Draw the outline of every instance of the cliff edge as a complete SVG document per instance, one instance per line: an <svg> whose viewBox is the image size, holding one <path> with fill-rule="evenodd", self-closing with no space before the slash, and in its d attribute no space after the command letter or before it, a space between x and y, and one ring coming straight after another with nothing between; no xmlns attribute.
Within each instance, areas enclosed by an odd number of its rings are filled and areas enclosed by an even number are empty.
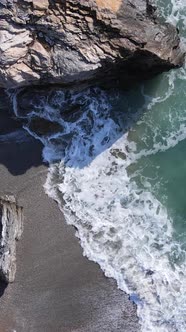
<svg viewBox="0 0 186 332"><path fill-rule="evenodd" d="M122 77L124 81L142 79L165 70L181 65L183 61L183 54L179 45L179 38L177 30L169 24L162 24L155 18L155 8L151 5L149 0L97 0L4 0L0 0L0 87L7 88L12 88L24 86L46 84L73 84L79 82L88 81L105 77Z"/></svg>

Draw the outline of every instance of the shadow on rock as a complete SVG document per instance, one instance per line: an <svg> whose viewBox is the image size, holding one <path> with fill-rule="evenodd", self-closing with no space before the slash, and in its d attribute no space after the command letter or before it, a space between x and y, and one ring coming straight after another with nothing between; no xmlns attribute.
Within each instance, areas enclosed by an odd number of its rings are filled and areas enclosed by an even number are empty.
<svg viewBox="0 0 186 332"><path fill-rule="evenodd" d="M0 299L2 297L8 285L9 284L4 281L0 279Z"/></svg>
<svg viewBox="0 0 186 332"><path fill-rule="evenodd" d="M19 175L25 173L28 169L32 167L36 167L42 164L42 145L40 141L36 140L23 129L23 122L15 118L10 100L4 92L0 89L0 164L2 164L8 169L11 174L15 175Z"/></svg>

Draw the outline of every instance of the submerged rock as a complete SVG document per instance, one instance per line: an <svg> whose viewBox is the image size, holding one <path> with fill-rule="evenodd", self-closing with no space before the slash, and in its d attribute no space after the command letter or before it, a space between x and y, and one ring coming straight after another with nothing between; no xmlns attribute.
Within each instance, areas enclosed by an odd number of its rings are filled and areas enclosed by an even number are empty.
<svg viewBox="0 0 186 332"><path fill-rule="evenodd" d="M51 135L62 131L64 129L58 124L60 123L50 121L43 118L37 117L35 117L31 119L28 125L28 128L35 133L40 136Z"/></svg>
<svg viewBox="0 0 186 332"><path fill-rule="evenodd" d="M17 206L14 196L7 195L0 198L0 278L7 283L9 282L13 282L15 278L16 268L16 241L20 239L22 233L23 227L23 218L22 207Z"/></svg>
<svg viewBox="0 0 186 332"><path fill-rule="evenodd" d="M136 0L132 1L126 0L49 0L36 1L32 0L0 0L0 87L11 88L23 86L54 83L58 84L70 84L104 78L121 77L125 83L132 82L138 79L148 78L154 74L182 64L183 54L179 46L178 30L169 24L159 23L155 17L155 8L151 5L149 0Z"/></svg>

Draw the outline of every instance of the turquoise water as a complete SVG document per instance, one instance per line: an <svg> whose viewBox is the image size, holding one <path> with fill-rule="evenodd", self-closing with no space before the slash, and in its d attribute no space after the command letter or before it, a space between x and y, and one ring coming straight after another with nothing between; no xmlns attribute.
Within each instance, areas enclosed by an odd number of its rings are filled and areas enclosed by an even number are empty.
<svg viewBox="0 0 186 332"><path fill-rule="evenodd" d="M38 105L33 106L33 111L28 117L28 122L36 116L58 122L61 126L60 132L38 137L35 133L31 133L44 143L43 157L50 165L45 188L47 194L57 201L66 218L67 223L74 225L85 255L90 259L98 263L107 276L115 278L119 288L127 292L136 305L142 332L186 332L186 326L186 169L186 100L185 91L186 69L184 67L161 75L152 80L138 86L130 92L115 90L108 92L95 88L72 94L61 90L53 92ZM185 0L175 0L173 1L158 1L161 16L179 27L183 45L186 37L186 26L185 22L186 4ZM81 109L76 115L68 116L68 106L77 106ZM16 95L14 105L17 116L19 111L16 107ZM25 128L30 132L28 124Z"/></svg>
<svg viewBox="0 0 186 332"><path fill-rule="evenodd" d="M175 72L164 74L144 86L144 94L155 98L159 98L161 101L152 106L149 111L145 112L140 121L131 131L130 136L132 140L135 134L134 141L137 141L137 149L153 150L156 144L157 152L142 158L128 171L132 173L136 170L138 170L135 180L142 186L144 186L144 179L148 178L148 182L154 195L166 206L168 213L174 225L175 237L181 244L185 252L186 246L186 191L185 187L186 181L186 161L185 157L186 147L186 91L185 87L186 77L185 67ZM186 35L186 1L181 1L157 1L161 15L179 28L182 41L184 46ZM184 258L186 253L181 253Z"/></svg>
<svg viewBox="0 0 186 332"><path fill-rule="evenodd" d="M143 114L140 120L132 129L129 134L130 139L136 142L137 147L137 151L148 151L148 155L141 158L133 165L128 170L140 186L145 187L147 181L153 193L162 203L168 210L170 218L172 218L174 225L176 238L180 240L184 247L185 244L186 218L186 193L184 185L186 181L186 161L185 157L186 147L186 142L185 138L186 134L186 113L185 90L185 81L176 77L178 73L174 73L174 87L168 86L168 82L172 73L162 75L161 78L156 79L156 92L153 92L153 97L157 96L163 99L169 89L172 90L171 94L166 100L156 104L149 110ZM150 86L143 90L146 94L150 95ZM133 173L137 171L136 175Z"/></svg>

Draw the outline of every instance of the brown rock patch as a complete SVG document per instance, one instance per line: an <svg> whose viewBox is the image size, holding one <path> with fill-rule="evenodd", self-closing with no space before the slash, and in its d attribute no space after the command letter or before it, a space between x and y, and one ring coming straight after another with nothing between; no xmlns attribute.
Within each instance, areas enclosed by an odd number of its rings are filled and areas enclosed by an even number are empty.
<svg viewBox="0 0 186 332"><path fill-rule="evenodd" d="M102 9L108 9L116 13L119 9L122 3L122 0L96 0L97 6Z"/></svg>

